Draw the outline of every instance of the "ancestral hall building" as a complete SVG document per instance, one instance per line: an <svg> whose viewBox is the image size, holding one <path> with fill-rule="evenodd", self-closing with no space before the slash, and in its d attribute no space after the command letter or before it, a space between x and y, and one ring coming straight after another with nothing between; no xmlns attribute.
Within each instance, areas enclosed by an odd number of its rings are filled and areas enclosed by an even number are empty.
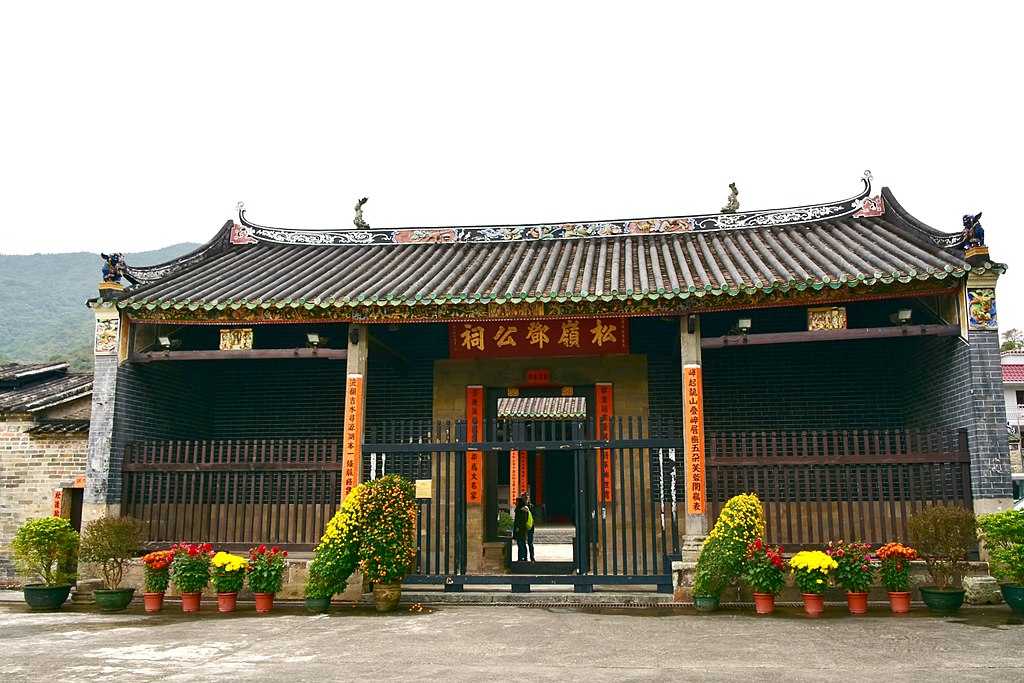
<svg viewBox="0 0 1024 683"><path fill-rule="evenodd" d="M875 542L905 538L907 516L926 505L955 502L984 512L1007 505L1011 492L996 313L996 281L1006 266L990 260L978 216L965 216L960 232L937 231L906 213L886 187L873 197L868 174L859 193L846 200L783 209L579 223L395 229L366 227L330 231L272 228L252 222L243 208L201 249L158 267L134 268L111 257L100 298L90 301L96 315L96 365L86 493L87 515L112 507L146 521L151 541L204 540L224 546L271 542L299 550L312 548L344 494L360 481L394 472L415 480L420 503L418 567L409 581L444 584L451 591L472 583L566 583L586 592L596 584L649 583L668 590L670 564L704 535L728 496L754 490L765 500L770 540L796 547L850 537ZM571 563L511 563L498 519L521 492L531 493L540 529L557 529L572 546ZM121 273L134 284L126 289L114 282Z"/></svg>

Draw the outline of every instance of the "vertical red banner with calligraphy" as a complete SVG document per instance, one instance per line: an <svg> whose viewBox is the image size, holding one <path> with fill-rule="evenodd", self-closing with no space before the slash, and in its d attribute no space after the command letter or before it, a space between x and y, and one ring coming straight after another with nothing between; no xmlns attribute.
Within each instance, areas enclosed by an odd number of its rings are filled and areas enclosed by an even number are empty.
<svg viewBox="0 0 1024 683"><path fill-rule="evenodd" d="M612 383L597 383L595 387L595 426L598 439L611 439L611 422L613 418L613 394ZM600 502L610 502L613 497L613 478L612 457L610 449L601 449L598 454L600 475L599 498Z"/></svg>
<svg viewBox="0 0 1024 683"><path fill-rule="evenodd" d="M527 451L519 451L519 465L518 469L519 473L519 487L520 493L524 493L528 491L529 487L528 478L528 474L529 470L528 465L528 455Z"/></svg>
<svg viewBox="0 0 1024 683"><path fill-rule="evenodd" d="M483 411L484 391L482 386L466 386L466 410L467 442L483 442L484 428L484 416ZM483 454L477 450L468 450L466 456L466 500L467 504L480 504L482 499Z"/></svg>
<svg viewBox="0 0 1024 683"><path fill-rule="evenodd" d="M703 416L702 373L699 365L686 365L683 372L684 380L683 404L684 410L684 435L686 472L685 477L687 505L687 514L698 515L707 513L705 469L704 423Z"/></svg>
<svg viewBox="0 0 1024 683"><path fill-rule="evenodd" d="M359 374L349 374L347 378L344 408L344 422L342 468L342 501L358 483L361 454L363 423L363 376Z"/></svg>
<svg viewBox="0 0 1024 683"><path fill-rule="evenodd" d="M53 491L52 502L52 516L57 517L62 517L63 513L63 489L57 489Z"/></svg>
<svg viewBox="0 0 1024 683"><path fill-rule="evenodd" d="M511 450L509 456L510 473L509 482L509 499L510 507L515 508L520 491L519 488L520 480L519 469L520 459L518 450Z"/></svg>

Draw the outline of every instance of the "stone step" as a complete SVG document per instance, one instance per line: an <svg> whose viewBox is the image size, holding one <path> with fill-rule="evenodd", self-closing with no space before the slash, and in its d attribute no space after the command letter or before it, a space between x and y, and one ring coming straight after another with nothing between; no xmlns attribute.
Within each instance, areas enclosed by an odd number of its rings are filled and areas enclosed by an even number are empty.
<svg viewBox="0 0 1024 683"><path fill-rule="evenodd" d="M511 564L511 574L564 575L573 574L575 571L575 563L571 561L543 561L527 562L513 561Z"/></svg>

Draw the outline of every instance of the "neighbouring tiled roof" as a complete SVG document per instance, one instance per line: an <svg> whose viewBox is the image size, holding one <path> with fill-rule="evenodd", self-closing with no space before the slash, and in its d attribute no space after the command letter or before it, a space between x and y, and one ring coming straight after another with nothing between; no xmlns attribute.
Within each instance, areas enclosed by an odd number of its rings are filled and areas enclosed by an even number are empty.
<svg viewBox="0 0 1024 683"><path fill-rule="evenodd" d="M33 380L45 375L66 371L69 363L63 362L51 362L49 363L28 364L12 363L0 363L0 386L18 384Z"/></svg>
<svg viewBox="0 0 1024 683"><path fill-rule="evenodd" d="M1002 367L1002 378L1004 383L1024 383L1024 364L1004 364Z"/></svg>
<svg viewBox="0 0 1024 683"><path fill-rule="evenodd" d="M67 373L67 363L58 369L38 376L32 381L21 380L18 384L0 386L0 413L22 413L38 411L73 400L90 396L92 391L93 375L87 374Z"/></svg>
<svg viewBox="0 0 1024 683"><path fill-rule="evenodd" d="M510 397L508 398L499 398L497 404L497 418L507 419L514 418L532 420L557 419L586 419L586 403L584 397Z"/></svg>
<svg viewBox="0 0 1024 683"><path fill-rule="evenodd" d="M62 436L88 433L90 426L90 420L86 419L50 419L41 421L34 427L26 431L30 434L38 436Z"/></svg>
<svg viewBox="0 0 1024 683"><path fill-rule="evenodd" d="M828 204L749 213L520 226L386 230L316 231L267 228L248 222L242 209L237 223L228 222L215 239L192 254L159 267L130 269L143 284L130 289L119 305L135 311L163 309L215 310L298 307L319 308L374 305L547 302L649 299L829 288L946 279L963 276L971 267L956 246L958 234L937 232L905 213L885 187L880 197L869 198L870 184L865 182L865 191L850 199ZM990 263L981 267L1002 268Z"/></svg>

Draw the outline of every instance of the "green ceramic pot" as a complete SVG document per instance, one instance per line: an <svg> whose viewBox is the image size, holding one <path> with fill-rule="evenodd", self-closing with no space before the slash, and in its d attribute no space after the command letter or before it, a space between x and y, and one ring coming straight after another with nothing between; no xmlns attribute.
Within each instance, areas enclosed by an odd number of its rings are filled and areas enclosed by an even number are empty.
<svg viewBox="0 0 1024 683"><path fill-rule="evenodd" d="M25 601L31 610L38 611L54 611L59 609L67 599L70 593L71 585L59 586L49 586L41 584L24 585L23 592Z"/></svg>
<svg viewBox="0 0 1024 683"><path fill-rule="evenodd" d="M1000 588L1004 600L1016 615L1024 615L1024 586L1013 584L1003 584Z"/></svg>
<svg viewBox="0 0 1024 683"><path fill-rule="evenodd" d="M694 596L694 605L697 611L702 612L712 612L717 610L719 606L720 598L719 596Z"/></svg>
<svg viewBox="0 0 1024 683"><path fill-rule="evenodd" d="M95 602L102 612L114 612L121 611L127 608L133 599L135 588L129 588L127 589L105 590L95 590L94 594Z"/></svg>
<svg viewBox="0 0 1024 683"><path fill-rule="evenodd" d="M319 614L328 612L330 610L331 602L331 598L315 598L307 597L305 600L305 608L308 613Z"/></svg>
<svg viewBox="0 0 1024 683"><path fill-rule="evenodd" d="M955 614L960 608L964 602L965 590L947 589L939 589L932 587L921 587L920 590L923 600L929 610L933 613L945 615Z"/></svg>

